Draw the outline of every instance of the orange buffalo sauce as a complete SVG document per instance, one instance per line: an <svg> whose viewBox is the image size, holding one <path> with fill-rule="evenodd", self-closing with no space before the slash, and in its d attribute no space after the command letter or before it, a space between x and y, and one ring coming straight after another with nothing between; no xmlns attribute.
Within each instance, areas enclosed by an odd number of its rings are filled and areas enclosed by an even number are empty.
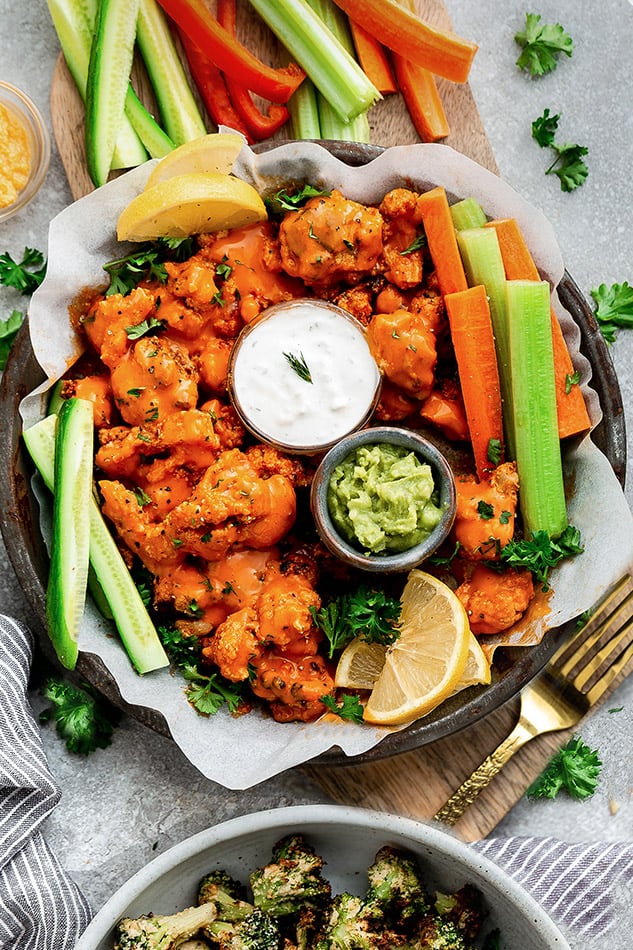
<svg viewBox="0 0 633 950"><path fill-rule="evenodd" d="M31 150L27 130L18 117L4 105L0 104L0 207L6 207L14 202L28 181L31 165Z"/></svg>

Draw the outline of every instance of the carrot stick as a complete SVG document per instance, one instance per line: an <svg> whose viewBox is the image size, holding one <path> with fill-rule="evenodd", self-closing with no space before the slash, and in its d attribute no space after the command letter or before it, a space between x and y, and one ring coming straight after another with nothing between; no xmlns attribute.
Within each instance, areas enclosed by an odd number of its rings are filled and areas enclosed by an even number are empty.
<svg viewBox="0 0 633 950"><path fill-rule="evenodd" d="M430 253L437 275L440 290L443 295L466 290L468 285L457 241L447 197L444 187L439 186L420 195L417 201L416 211L420 215L424 228Z"/></svg>
<svg viewBox="0 0 633 950"><path fill-rule="evenodd" d="M462 393L477 475L480 480L489 478L495 467L503 461L503 427L501 395L492 324L486 291L483 285L477 285L466 290L446 295L445 300L453 345L457 362Z"/></svg>
<svg viewBox="0 0 633 950"><path fill-rule="evenodd" d="M356 22L349 20L349 24L358 61L366 75L383 96L396 93L398 91L386 48L374 37Z"/></svg>
<svg viewBox="0 0 633 950"><path fill-rule="evenodd" d="M415 14L402 7L397 0L335 0L338 6L345 11L350 19L362 24L369 33L394 52L440 76L457 83L463 83L467 81L473 58L478 48L477 44L462 38L453 32L432 27Z"/></svg>
<svg viewBox="0 0 633 950"><path fill-rule="evenodd" d="M574 374L574 369L570 354L554 309L551 306L552 336L554 355L556 399L559 434L560 439L587 431L590 427L590 420L582 393L579 386L570 382ZM497 233L507 279L512 280L541 280L540 276L516 219L498 219L488 222L485 226L494 227Z"/></svg>
<svg viewBox="0 0 633 950"><path fill-rule="evenodd" d="M433 74L426 69L394 53L393 58L395 72L399 88L416 131L423 142L436 142L449 136L450 129Z"/></svg>

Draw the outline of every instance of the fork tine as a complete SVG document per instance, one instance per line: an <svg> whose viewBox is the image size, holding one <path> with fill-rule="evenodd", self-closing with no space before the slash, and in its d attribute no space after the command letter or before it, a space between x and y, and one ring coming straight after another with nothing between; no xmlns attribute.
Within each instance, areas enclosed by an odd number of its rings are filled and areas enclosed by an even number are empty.
<svg viewBox="0 0 633 950"><path fill-rule="evenodd" d="M603 630L603 626L619 611L623 612L616 624L625 622L633 613L633 578L625 576L608 592L592 613L591 618L576 631L569 640L565 641L551 659L550 664L555 666L566 674L575 668L576 664L586 656L591 643L590 639L597 629ZM625 616L627 602L630 603L631 613Z"/></svg>
<svg viewBox="0 0 633 950"><path fill-rule="evenodd" d="M618 660L607 667L602 675L597 681L586 693L588 701L592 705L600 699L619 674L625 669L628 664L633 658L633 642L630 642L627 648L621 655Z"/></svg>
<svg viewBox="0 0 633 950"><path fill-rule="evenodd" d="M573 652L568 656L556 657L555 666L561 674L571 679L577 676L587 663L605 647L618 631L621 631L633 616L633 593L621 603L614 612L605 618L602 623L594 627L592 631L581 630ZM598 668L594 664L594 669Z"/></svg>
<svg viewBox="0 0 633 950"><path fill-rule="evenodd" d="M572 682L575 687L589 697L589 693L600 683L606 680L608 685L626 662L621 660L633 642L633 620L629 622L619 629L603 647L591 656L584 668L573 678ZM610 671L617 667L615 674L611 675Z"/></svg>

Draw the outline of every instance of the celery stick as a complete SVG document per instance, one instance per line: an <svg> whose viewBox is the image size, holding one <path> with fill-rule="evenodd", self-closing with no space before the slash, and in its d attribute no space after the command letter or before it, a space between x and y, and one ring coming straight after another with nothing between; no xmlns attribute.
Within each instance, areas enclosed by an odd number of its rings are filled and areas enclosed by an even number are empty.
<svg viewBox="0 0 633 950"><path fill-rule="evenodd" d="M319 113L321 134L323 138L329 140L352 141L366 143L370 143L370 131L367 112L363 112L349 121L343 121L323 94L317 91L317 105ZM311 7L352 58L356 58L355 49L347 18L343 11L330 0L307 0Z"/></svg>
<svg viewBox="0 0 633 950"><path fill-rule="evenodd" d="M469 286L484 285L488 297L495 341L500 380L506 443L506 456L511 459L515 458L515 443L512 423L511 404L511 368L509 355L508 327L505 271L497 235L493 228L469 228L457 232L457 239Z"/></svg>
<svg viewBox="0 0 633 950"><path fill-rule="evenodd" d="M153 86L163 124L168 135L177 146L208 133L187 78L165 15L155 0L140 0L138 16L136 39Z"/></svg>
<svg viewBox="0 0 633 950"><path fill-rule="evenodd" d="M452 205L450 209L454 227L458 230L483 227L487 220L487 218L480 204L472 196L459 201Z"/></svg>
<svg viewBox="0 0 633 950"><path fill-rule="evenodd" d="M516 446L516 458L519 477L519 501L526 537L545 530L552 539L557 537L568 527L557 416L550 308L550 288L548 282L515 280L506 282L510 357L512 368L512 408Z"/></svg>
<svg viewBox="0 0 633 950"><path fill-rule="evenodd" d="M293 139L318 139L322 138L317 97L317 92L311 80L307 76L287 103L291 124Z"/></svg>
<svg viewBox="0 0 633 950"><path fill-rule="evenodd" d="M311 79L336 112L346 122L366 110L382 96L369 80L356 61L345 49L319 17L314 12L306 0L250 0L250 3Z"/></svg>
<svg viewBox="0 0 633 950"><path fill-rule="evenodd" d="M86 89L91 46L98 5L97 0L47 0L49 11L69 70L84 104L86 99ZM128 117L124 115L121 122L111 163L111 168L128 168L135 167L147 160L148 154Z"/></svg>

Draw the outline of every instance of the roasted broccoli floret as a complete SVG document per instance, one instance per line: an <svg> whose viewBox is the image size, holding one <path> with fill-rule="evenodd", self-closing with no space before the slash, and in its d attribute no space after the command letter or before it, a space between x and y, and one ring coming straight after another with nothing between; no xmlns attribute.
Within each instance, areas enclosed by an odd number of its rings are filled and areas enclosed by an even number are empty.
<svg viewBox="0 0 633 950"><path fill-rule="evenodd" d="M225 921L238 921L252 914L254 906L246 900L246 889L241 883L233 878L224 870L216 870L205 875L200 882L198 890L198 904L210 903L214 905L218 919Z"/></svg>
<svg viewBox="0 0 633 950"><path fill-rule="evenodd" d="M136 918L124 918L117 924L114 950L175 950L186 940L197 934L216 918L216 909L211 903L200 906L191 907L172 915L149 915Z"/></svg>
<svg viewBox="0 0 633 950"><path fill-rule="evenodd" d="M322 933L316 944L316 950L379 950L399 946L398 939L385 928L385 919L375 903L369 903L362 898L344 891L333 898L329 916Z"/></svg>
<svg viewBox="0 0 633 950"><path fill-rule="evenodd" d="M464 935L466 939L472 941L477 938L481 930L485 916L483 897L480 891L473 884L465 884L461 889L451 894L436 892L434 896L434 908L441 916L452 921Z"/></svg>
<svg viewBox="0 0 633 950"><path fill-rule="evenodd" d="M452 920L434 915L429 915L416 926L413 938L406 944L407 950L474 950L473 945L464 936Z"/></svg>
<svg viewBox="0 0 633 950"><path fill-rule="evenodd" d="M331 896L331 885L322 875L323 861L299 834L287 836L275 845L270 863L252 872L250 876L250 884L255 905L275 917L282 917L298 913L304 905L318 906L328 901Z"/></svg>
<svg viewBox="0 0 633 950"><path fill-rule="evenodd" d="M367 901L375 904L391 917L396 915L399 920L424 917L430 911L430 898L423 881L420 867L413 855L390 846L384 846L378 851L372 864L368 869L368 882Z"/></svg>
<svg viewBox="0 0 633 950"><path fill-rule="evenodd" d="M205 933L214 947L224 950L279 950L282 945L279 928L275 920L262 910L255 907L247 917L233 922L216 920L205 929Z"/></svg>

